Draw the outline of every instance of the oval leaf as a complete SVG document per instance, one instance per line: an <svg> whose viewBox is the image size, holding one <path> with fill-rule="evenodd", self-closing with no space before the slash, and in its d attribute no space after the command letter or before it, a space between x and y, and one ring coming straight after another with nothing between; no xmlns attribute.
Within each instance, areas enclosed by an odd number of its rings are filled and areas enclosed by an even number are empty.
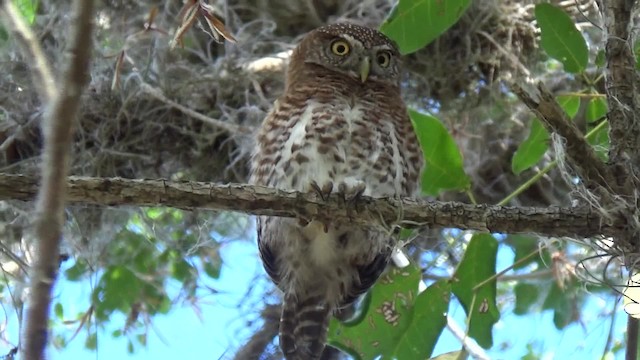
<svg viewBox="0 0 640 360"><path fill-rule="evenodd" d="M548 55L561 62L564 66L565 70L574 73L578 73L584 70L588 61L588 50L586 41L582 35L577 29L572 19L561 9L547 3L542 3L535 6L535 16L541 31L541 45Z"/></svg>
<svg viewBox="0 0 640 360"><path fill-rule="evenodd" d="M366 314L353 322L341 323L335 319L331 320L328 336L329 344L346 352L356 359L373 359L381 355L385 358L396 351L397 345L411 326L415 308L415 303L418 293L418 286L421 279L421 271L416 265L410 265L404 268L392 268L380 278L371 290Z"/></svg>
<svg viewBox="0 0 640 360"><path fill-rule="evenodd" d="M418 296L414 306L414 310L410 325L398 342L395 347L395 351L391 354L390 358L395 359L424 359L430 357L438 339L447 323L446 314L448 310L451 290L450 284L444 280L440 280L430 286Z"/></svg>
<svg viewBox="0 0 640 360"><path fill-rule="evenodd" d="M399 0L399 1L381 27L380 30L392 39L396 41L402 54L406 54L414 52L424 47L443 33L458 21L470 4L470 0Z"/></svg>
<svg viewBox="0 0 640 360"><path fill-rule="evenodd" d="M487 349L492 346L492 327L498 320L500 315L496 303L497 292L495 274L496 261L498 242L494 237L488 234L476 234L472 238L456 271L452 283L452 290L462 305L470 319L468 333L481 346ZM474 287L482 283L485 283L474 292ZM492 281L484 282L493 277Z"/></svg>
<svg viewBox="0 0 640 360"><path fill-rule="evenodd" d="M426 163L426 168L422 175L422 189L424 193L431 195L436 195L443 190L467 190L470 186L470 179L464 171L462 157L456 143L441 122L435 117L414 111L410 111L411 119L423 151Z"/></svg>
<svg viewBox="0 0 640 360"><path fill-rule="evenodd" d="M533 166L539 162L548 149L549 145L549 133L538 119L533 119L530 132L527 138L518 147L512 159L512 170L515 174L519 174L523 171Z"/></svg>

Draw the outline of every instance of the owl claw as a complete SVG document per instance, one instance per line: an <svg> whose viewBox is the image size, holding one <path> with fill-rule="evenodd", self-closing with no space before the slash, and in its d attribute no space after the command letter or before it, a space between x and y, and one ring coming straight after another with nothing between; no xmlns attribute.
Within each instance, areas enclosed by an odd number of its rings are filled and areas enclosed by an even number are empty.
<svg viewBox="0 0 640 360"><path fill-rule="evenodd" d="M341 182L338 187L338 191L341 195L345 203L348 214L350 218L353 212L359 212L358 203L364 193L366 189L366 184L359 180L357 180L351 183Z"/></svg>
<svg viewBox="0 0 640 360"><path fill-rule="evenodd" d="M333 189L333 183L330 181L325 182L322 186L319 186L317 182L313 180L310 182L310 186L318 195L323 201L327 201Z"/></svg>
<svg viewBox="0 0 640 360"><path fill-rule="evenodd" d="M351 184L345 182L341 182L338 187L338 191L342 196L345 202L353 202L358 200L364 193L366 189L366 184L363 182L358 180Z"/></svg>

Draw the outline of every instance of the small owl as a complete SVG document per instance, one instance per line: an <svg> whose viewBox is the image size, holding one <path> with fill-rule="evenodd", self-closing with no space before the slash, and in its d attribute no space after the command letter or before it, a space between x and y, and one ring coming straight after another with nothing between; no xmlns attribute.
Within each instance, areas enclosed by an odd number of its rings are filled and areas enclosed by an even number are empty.
<svg viewBox="0 0 640 360"><path fill-rule="evenodd" d="M400 95L400 55L395 43L377 30L351 24L335 24L316 29L305 36L293 52L287 72L285 92L276 102L258 132L256 148L251 164L251 183L285 190L318 191L323 197L336 191L350 201L363 194L375 197L402 197L415 195L418 189L418 180L424 161L405 106ZM351 303L372 286L388 264L394 244L389 235L382 230L338 221L327 223L261 216L258 220L258 247L266 272L284 293L284 299L280 325L280 346L287 360L318 359L324 349L330 317L337 310Z"/></svg>

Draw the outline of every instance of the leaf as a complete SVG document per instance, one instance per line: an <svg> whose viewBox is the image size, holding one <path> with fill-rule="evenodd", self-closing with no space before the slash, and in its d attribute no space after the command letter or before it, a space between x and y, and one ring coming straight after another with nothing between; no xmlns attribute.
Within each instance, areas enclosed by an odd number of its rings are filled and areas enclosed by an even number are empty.
<svg viewBox="0 0 640 360"><path fill-rule="evenodd" d="M588 102L586 110L586 118L587 122L591 123L597 120L601 119L607 114L608 108L607 102L604 98L600 97L594 97Z"/></svg>
<svg viewBox="0 0 640 360"><path fill-rule="evenodd" d="M539 162L549 148L549 133L542 124L539 119L533 119L529 136L518 147L512 159L512 172L517 175L533 166ZM580 106L580 97L575 95L559 95L556 99L569 118L573 119L576 115Z"/></svg>
<svg viewBox="0 0 640 360"><path fill-rule="evenodd" d="M414 306L414 311L411 322L404 334L399 340L395 347L395 351L390 356L390 358L397 359L422 359L430 357L437 341L447 323L446 314L448 310L451 290L451 286L448 281L442 280L431 285L423 292L419 294Z"/></svg>
<svg viewBox="0 0 640 360"><path fill-rule="evenodd" d="M561 9L553 5L546 3L541 3L536 5L535 10L535 16L541 31L541 45L548 55L554 58L562 63L566 71L573 73L579 73L585 69L588 61L588 50L586 41L580 32L576 28L572 19Z"/></svg>
<svg viewBox="0 0 640 360"><path fill-rule="evenodd" d="M497 240L489 234L476 234L472 238L454 275L452 283L452 290L462 305L470 319L468 334L477 341L480 346L487 349L493 345L492 334L492 327L498 320L500 315L496 303L496 297L497 291L495 278L487 282L475 291L474 287L486 281L495 275L496 260L498 245Z"/></svg>
<svg viewBox="0 0 640 360"><path fill-rule="evenodd" d="M331 345L340 349L359 359L373 359L378 356L392 354L412 323L415 302L418 294L418 286L421 279L420 269L414 265L410 265L404 268L392 268L381 277L370 292L366 314L357 321L346 323L341 323L335 319L331 320L328 336L328 340Z"/></svg>
<svg viewBox="0 0 640 360"><path fill-rule="evenodd" d="M380 28L381 31L392 39L397 43L402 54L408 54L416 51L424 47L435 39L457 22L470 5L471 0L399 0L398 4L396 5Z"/></svg>
<svg viewBox="0 0 640 360"><path fill-rule="evenodd" d="M610 142L609 133L610 128L608 122L599 129L588 137L587 138L588 143L594 147L596 153L600 159L606 162L608 161L608 154L610 146Z"/></svg>
<svg viewBox="0 0 640 360"><path fill-rule="evenodd" d="M556 99L565 112L569 118L573 119L577 113L579 109L580 105L580 97L575 95L559 95Z"/></svg>
<svg viewBox="0 0 640 360"><path fill-rule="evenodd" d="M79 259L80 260L76 260L75 264L69 268L64 272L66 278L70 281L79 281L85 273L89 270L87 262L83 260Z"/></svg>
<svg viewBox="0 0 640 360"><path fill-rule="evenodd" d="M57 302L54 307L54 312L55 316L59 319L63 319L64 315L64 311L63 306L61 303Z"/></svg>
<svg viewBox="0 0 640 360"><path fill-rule="evenodd" d="M91 332L87 337L85 341L85 347L90 350L95 350L97 347L97 333L95 332Z"/></svg>
<svg viewBox="0 0 640 360"><path fill-rule="evenodd" d="M464 171L462 157L458 148L455 142L447 130L437 118L411 110L410 114L412 122L423 151L426 163L426 167L421 180L423 192L430 195L436 195L444 190L464 190L470 188L470 179Z"/></svg>
<svg viewBox="0 0 640 360"><path fill-rule="evenodd" d="M524 315L528 313L531 306L536 303L539 293L538 287L534 285L521 282L515 285L514 291L516 299L515 303L515 307L513 312L518 315Z"/></svg>
<svg viewBox="0 0 640 360"><path fill-rule="evenodd" d="M548 149L549 145L549 133L538 119L534 119L532 122L530 132L528 136L518 147L512 159L512 170L515 175L519 174L525 170L529 169L540 161Z"/></svg>
<svg viewBox="0 0 640 360"><path fill-rule="evenodd" d="M551 263L551 259L547 249L540 249L538 245L539 241L536 237L523 235L509 235L505 241L505 243L511 246L515 253L513 270L523 269L533 263L536 263L540 266L544 266ZM542 255L536 255L528 258L528 260L523 260L533 252L537 252Z"/></svg>
<svg viewBox="0 0 640 360"><path fill-rule="evenodd" d="M35 21L36 13L38 6L38 0L13 0L13 2L19 10L21 14L24 18L31 26Z"/></svg>
<svg viewBox="0 0 640 360"><path fill-rule="evenodd" d="M554 316L553 320L555 327L559 330L561 330L571 323L574 319L574 306L572 293L571 289L566 289L571 285L565 285L565 289L561 289L556 282L554 282L543 304L543 309L548 310L554 310Z"/></svg>
<svg viewBox="0 0 640 360"><path fill-rule="evenodd" d="M591 99L587 106L585 117L588 123L589 132L586 137L587 141L593 146L599 158L604 161L608 161L608 154L610 146L609 131L609 123L600 124L601 121L606 121L605 117L608 111L608 105L604 98L600 97L596 97ZM592 130L599 128L595 132Z"/></svg>

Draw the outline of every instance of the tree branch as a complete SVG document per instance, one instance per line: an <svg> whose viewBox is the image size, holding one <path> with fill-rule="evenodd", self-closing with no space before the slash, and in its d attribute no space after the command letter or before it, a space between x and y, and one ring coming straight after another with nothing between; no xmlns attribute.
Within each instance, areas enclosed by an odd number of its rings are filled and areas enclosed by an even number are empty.
<svg viewBox="0 0 640 360"><path fill-rule="evenodd" d="M605 82L609 109L608 118L610 126L610 143L609 158L614 168L619 185L632 182L624 186L630 190L637 188L633 184L635 178L627 175L634 173L638 175L631 167L640 162L640 121L637 114L639 108L637 98L639 78L635 68L635 57L633 53L634 43L631 34L633 9L635 1L623 0L611 0L607 1L598 1L605 25L607 37L605 50L607 62Z"/></svg>
<svg viewBox="0 0 640 360"><path fill-rule="evenodd" d="M257 330L245 344L238 350L234 357L235 360L259 359L269 345L278 334L281 306L279 305L266 305L261 314L264 322L261 328Z"/></svg>
<svg viewBox="0 0 640 360"><path fill-rule="evenodd" d="M47 110L42 123L44 142L42 168L42 182L37 195L35 222L35 235L38 242L38 246L30 280L31 286L26 326L24 334L24 360L45 359L44 354L48 339L49 310L51 299L51 291L57 275L59 252L59 246L64 220L65 192L74 124L77 117L82 91L88 80L92 33L93 0L76 0L74 4L75 24L71 38L70 53L63 79Z"/></svg>
<svg viewBox="0 0 640 360"><path fill-rule="evenodd" d="M539 99L537 103L519 84L512 84L512 90L529 109L541 120L545 127L550 132L555 132L566 139L566 151L571 163L580 173L579 175L589 188L593 189L595 184L603 188L609 190L612 184L615 184L613 177L606 165L596 154L592 146L586 142L583 135L574 123L569 118L550 92L546 88L542 82L538 83Z"/></svg>
<svg viewBox="0 0 640 360"><path fill-rule="evenodd" d="M302 193L241 184L219 185L200 182L175 182L163 180L151 180L111 178L69 177L67 185L67 197L70 202L108 206L165 206L184 209L203 209L237 211L257 215L292 217L333 221L337 219L347 220L359 224L383 223L388 224L399 224L409 227L425 226L434 227L446 227L493 232L514 233L537 233L550 236L567 236L590 237L600 235L612 236L624 231L622 222L603 219L599 213L587 207L561 208L510 207L487 205L474 205L451 202L439 202L410 199L395 199L363 197L358 206L359 210L356 214L348 212L339 196L333 195L325 202L316 193ZM32 200L38 189L38 178L22 175L0 174L0 200Z"/></svg>

